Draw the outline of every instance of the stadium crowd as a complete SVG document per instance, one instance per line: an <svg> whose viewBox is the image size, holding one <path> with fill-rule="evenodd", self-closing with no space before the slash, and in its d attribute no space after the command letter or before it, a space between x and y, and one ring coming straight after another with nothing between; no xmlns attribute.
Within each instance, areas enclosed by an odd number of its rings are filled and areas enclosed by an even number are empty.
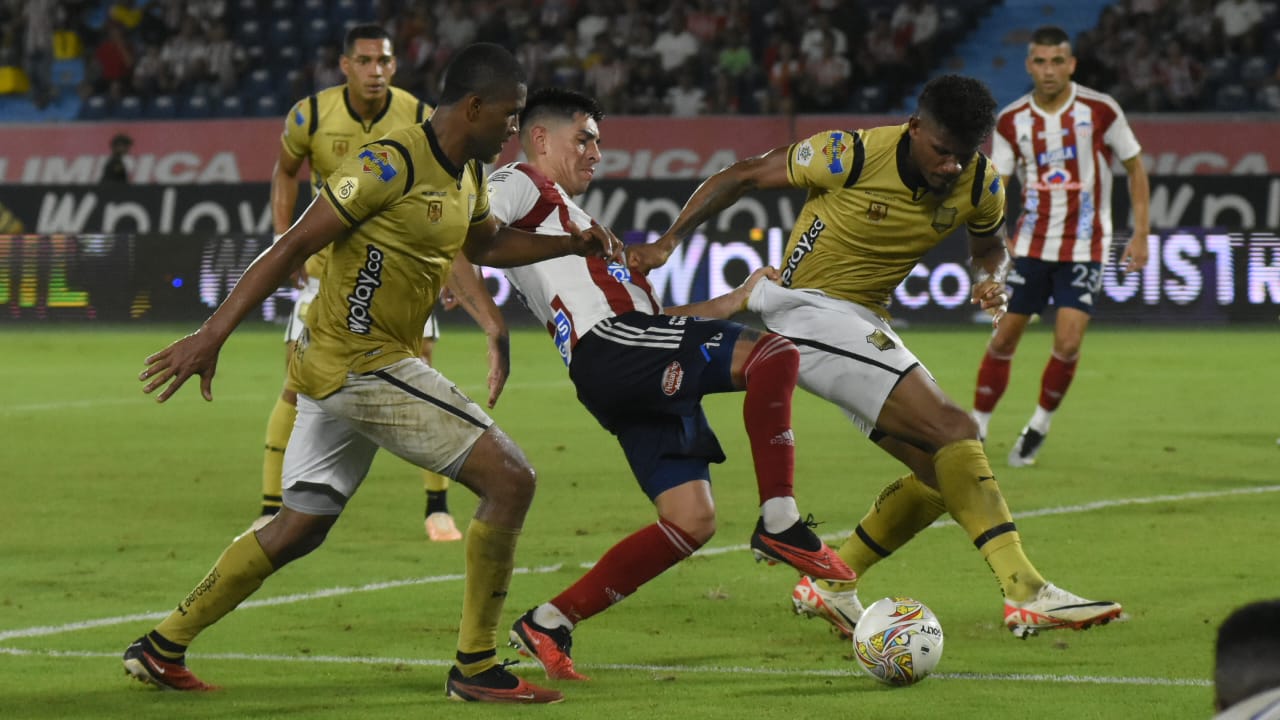
<svg viewBox="0 0 1280 720"><path fill-rule="evenodd" d="M756 0L540 0L423 1L417 0L0 0L0 67L21 67L29 80L31 101L41 108L56 90L51 74L52 57L78 52L86 67L79 88L86 118L130 107L141 117L198 98L188 115L276 115L299 97L339 82L338 59L342 34L351 24L372 19L392 32L399 63L395 83L431 102L438 93L440 72L456 49L475 41L492 41L511 48L528 70L532 87L554 85L593 93L608 114L671 115L886 111L942 63L950 49L1001 3L987 0L940 4L930 0L812 0L798 4ZM1105 7L1094 27L1076 36L1077 81L1110 93L1133 111L1280 110L1280 14L1270 0L1125 0Z"/></svg>

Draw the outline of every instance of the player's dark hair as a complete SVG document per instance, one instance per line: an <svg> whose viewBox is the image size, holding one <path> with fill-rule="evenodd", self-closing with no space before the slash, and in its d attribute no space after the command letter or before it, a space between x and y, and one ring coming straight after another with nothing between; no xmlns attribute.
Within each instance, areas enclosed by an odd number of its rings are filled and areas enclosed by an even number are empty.
<svg viewBox="0 0 1280 720"><path fill-rule="evenodd" d="M1216 645L1214 679L1217 702L1220 709L1225 709L1263 691L1280 687L1280 600L1268 600L1248 604L1233 611L1219 627Z"/></svg>
<svg viewBox="0 0 1280 720"><path fill-rule="evenodd" d="M968 148L978 148L994 129L996 118L996 102L987 86L979 80L961 75L947 74L932 79L925 86L919 97L917 115L926 115L938 124L959 143Z"/></svg>
<svg viewBox="0 0 1280 720"><path fill-rule="evenodd" d="M1065 43L1070 45L1070 37L1066 31L1058 26L1047 25L1036 28L1032 33L1029 47L1037 45L1046 46L1056 46Z"/></svg>
<svg viewBox="0 0 1280 720"><path fill-rule="evenodd" d="M580 92L560 87L547 87L535 91L529 95L519 119L521 128L530 127L543 117L557 117L572 121L576 113L582 113L598 122L605 116L595 98Z"/></svg>
<svg viewBox="0 0 1280 720"><path fill-rule="evenodd" d="M475 43L465 47L455 54L444 71L443 89L438 103L445 105L457 102L469 94L487 97L504 91L513 84L526 84L526 77L523 68L512 54L500 45L492 43Z"/></svg>
<svg viewBox="0 0 1280 720"><path fill-rule="evenodd" d="M392 40L391 36L385 28L375 23L368 23L354 26L348 30L344 37L344 54L349 55L353 52L356 41L364 39L383 40Z"/></svg>

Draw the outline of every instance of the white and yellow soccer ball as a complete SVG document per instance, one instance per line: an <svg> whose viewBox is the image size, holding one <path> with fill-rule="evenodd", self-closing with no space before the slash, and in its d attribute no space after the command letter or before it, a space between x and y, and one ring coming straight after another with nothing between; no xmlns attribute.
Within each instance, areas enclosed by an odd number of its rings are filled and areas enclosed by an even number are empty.
<svg viewBox="0 0 1280 720"><path fill-rule="evenodd" d="M866 608L854 629L853 642L856 661L868 675L883 683L900 686L912 685L920 681L935 669L942 656L944 637L942 628L933 612L918 600L906 597L887 597L874 603Z"/></svg>

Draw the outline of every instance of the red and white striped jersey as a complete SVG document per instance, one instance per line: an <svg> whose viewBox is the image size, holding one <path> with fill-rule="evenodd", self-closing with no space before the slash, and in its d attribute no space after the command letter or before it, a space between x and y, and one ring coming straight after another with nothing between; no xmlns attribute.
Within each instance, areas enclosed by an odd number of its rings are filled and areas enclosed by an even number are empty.
<svg viewBox="0 0 1280 720"><path fill-rule="evenodd" d="M566 365L570 363L573 345L599 321L630 311L660 314L663 306L643 274L631 272L625 264L609 263L597 257L565 256L503 271L532 313L547 327ZM489 178L490 210L501 224L545 235L567 235L566 223L571 221L581 229L594 224L593 219L572 201L560 186L527 163L511 163L499 169Z"/></svg>
<svg viewBox="0 0 1280 720"><path fill-rule="evenodd" d="M1118 104L1109 95L1072 83L1070 100L1054 114L1039 109L1030 93L1004 108L998 116L991 160L1001 176L1017 175L1022 188L1023 203L1014 238L1014 255L1058 262L1102 262L1107 258L1112 237L1111 196L1113 178L1110 166L1113 155L1123 161L1137 156L1141 148Z"/></svg>

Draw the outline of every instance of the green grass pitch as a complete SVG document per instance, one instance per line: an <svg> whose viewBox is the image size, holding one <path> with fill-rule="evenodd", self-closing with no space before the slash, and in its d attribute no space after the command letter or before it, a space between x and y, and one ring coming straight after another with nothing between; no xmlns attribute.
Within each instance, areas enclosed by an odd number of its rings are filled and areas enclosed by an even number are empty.
<svg viewBox="0 0 1280 720"><path fill-rule="evenodd" d="M1003 458L1033 406L1050 339L1045 327L1032 328L1014 365L1012 385L992 425L988 449L1031 558L1049 579L1079 594L1124 602L1128 621L1019 641L1002 629L999 590L980 557L955 525L935 526L865 576L863 601L897 593L915 596L933 607L947 635L938 674L908 690L881 687L855 669L847 643L790 612L791 571L753 563L745 545L758 511L738 396L714 396L706 405L730 459L713 470L720 530L702 552L575 631L575 657L591 683L550 683L568 695L562 706L523 709L445 705L444 676L453 651L461 599L462 545L430 545L422 534L422 483L413 468L384 455L323 548L272 577L249 603L206 632L190 652L191 667L225 691L199 696L155 692L125 678L118 654L180 599L257 512L262 436L283 372L280 331L273 327L244 327L222 355L212 405L202 401L194 384L161 407L140 392L142 358L189 329L62 327L0 330L0 472L0 716L7 718L367 718L440 717L688 718L1204 718L1211 715L1212 648L1216 626L1236 605L1280 594L1280 549L1275 530L1280 508L1280 365L1274 328L1175 330L1096 327L1086 340L1082 365L1036 468L1010 469ZM520 546L502 634L518 614L554 595L620 537L653 520L653 511L631 479L616 444L578 405L557 354L543 333L525 329L513 335L514 372L493 417L523 447L539 472L539 489ZM823 522L818 531L837 545L899 467L855 433L834 407L798 391L795 412L799 506ZM967 408L986 332L971 328L904 330L904 338L956 401ZM473 397L484 397L483 341L477 332L446 327L436 364ZM450 502L464 529L475 500L455 486ZM516 671L541 680L541 670L527 660Z"/></svg>

